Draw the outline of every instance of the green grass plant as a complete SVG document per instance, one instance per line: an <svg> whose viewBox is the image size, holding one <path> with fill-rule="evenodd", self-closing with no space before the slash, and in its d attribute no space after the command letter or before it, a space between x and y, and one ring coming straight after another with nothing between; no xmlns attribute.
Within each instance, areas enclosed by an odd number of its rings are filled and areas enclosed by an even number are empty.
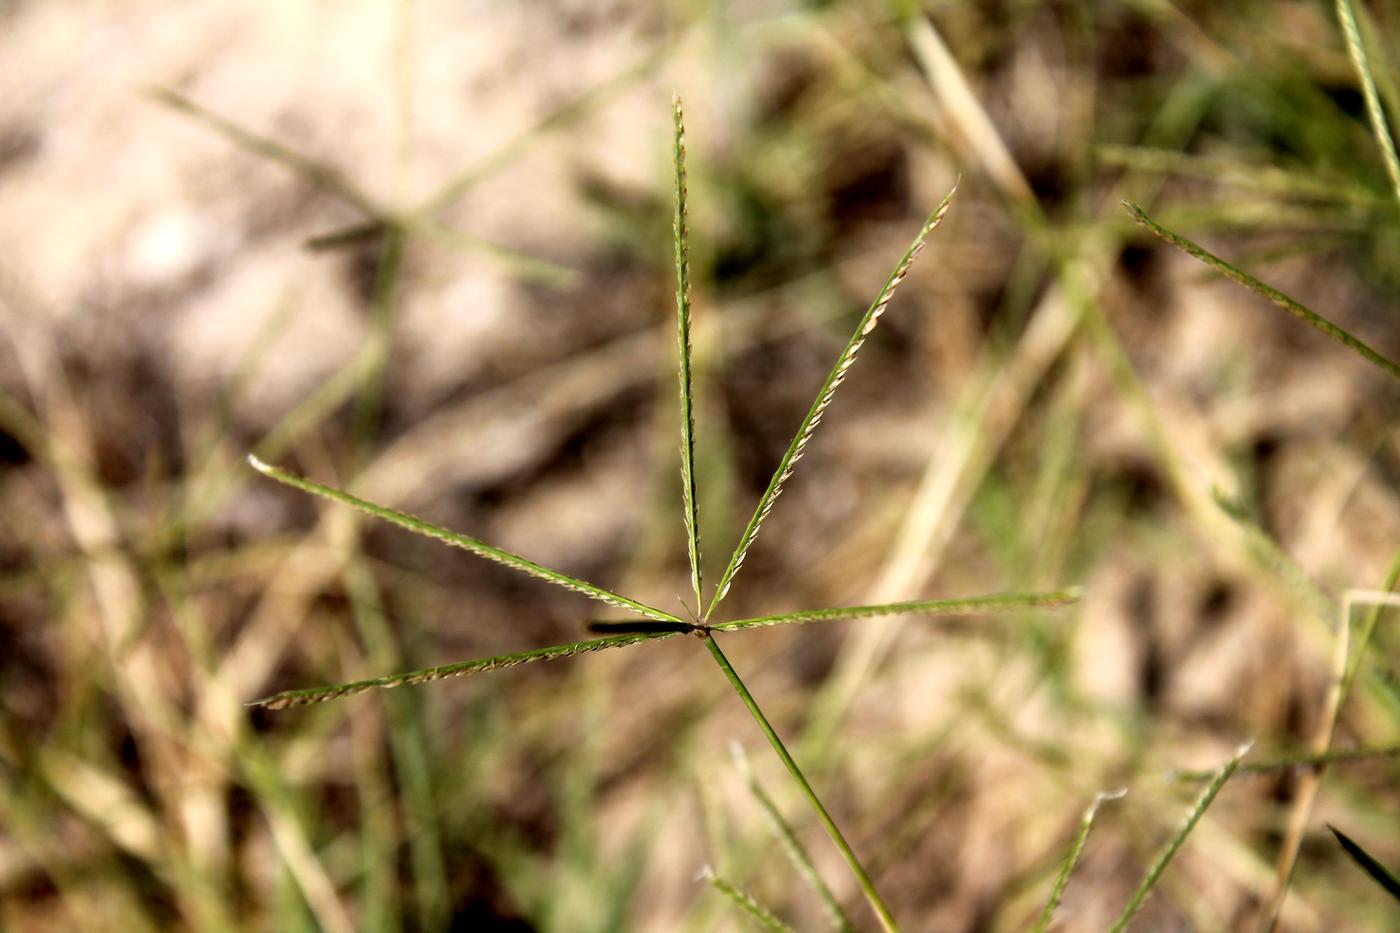
<svg viewBox="0 0 1400 933"><path fill-rule="evenodd" d="M285 691L254 702L255 706L278 709L339 698L372 689L410 685L661 639L685 633L699 637L758 725L851 870L884 930L899 928L868 872L714 637L714 632L794 623L895 615L977 614L1065 606L1080 598L1077 589L1048 593L1004 594L973 599L904 602L799 612L711 623L713 614L729 590L760 529L794 471L866 340L875 329L928 237L948 212L956 186L930 215L860 319L783 454L700 619L686 619L555 570L475 538L365 500L344 491L297 476L250 455L249 463L269 478L450 545L641 617L643 622L612 623L616 635L317 688ZM687 551L697 608L705 603L700 568L700 533L695 474L694 412L684 127L679 96L673 103L674 219L674 253L676 266L678 377L681 424L681 471ZM600 621L594 628L605 630L610 623Z"/></svg>

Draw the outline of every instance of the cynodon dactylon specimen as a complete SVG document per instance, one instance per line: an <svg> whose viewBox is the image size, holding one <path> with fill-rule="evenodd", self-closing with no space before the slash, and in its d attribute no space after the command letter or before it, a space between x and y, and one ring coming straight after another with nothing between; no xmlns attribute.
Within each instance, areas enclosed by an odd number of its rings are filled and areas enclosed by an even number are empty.
<svg viewBox="0 0 1400 933"><path fill-rule="evenodd" d="M676 279L678 383L681 430L681 475L687 550L693 595L702 612L688 619L549 568L465 534L451 530L290 473L250 456L248 461L266 476L587 596L637 618L591 623L590 628L601 637L329 686L284 691L255 701L252 705L273 710L320 702L375 689L426 682L690 634L701 639L759 726L847 862L883 928L891 931L898 927L863 866L715 640L715 634L762 626L899 615L945 616L1004 612L1064 606L1079 600L1079 589L818 609L716 622L716 616L761 528L807 448L864 343L876 327L927 238L947 214L956 185L929 216L857 324L778 463L706 605L702 575L695 452L685 150L681 103L674 99L674 236ZM710 877L722 891L728 883L710 873Z"/></svg>

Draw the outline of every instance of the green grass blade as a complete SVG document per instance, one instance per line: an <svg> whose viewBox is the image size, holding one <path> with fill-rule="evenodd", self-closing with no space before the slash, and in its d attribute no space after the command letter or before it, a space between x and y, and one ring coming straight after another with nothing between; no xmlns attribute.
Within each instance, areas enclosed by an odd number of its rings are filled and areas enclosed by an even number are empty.
<svg viewBox="0 0 1400 933"><path fill-rule="evenodd" d="M899 928L892 914L875 887L871 878L790 753L714 639L706 636L705 644L776 753L813 809L822 825L846 861L886 933L895 933Z"/></svg>
<svg viewBox="0 0 1400 933"><path fill-rule="evenodd" d="M711 630L727 631L766 626L910 614L941 616L982 614L1040 608L1053 608L1073 604L1082 599L1082 590L1078 587L1049 593L1006 594L960 599L914 601L875 605L821 609L743 619L712 625Z"/></svg>
<svg viewBox="0 0 1400 933"><path fill-rule="evenodd" d="M674 136L673 143L675 182L674 238L677 285L677 325L679 398L680 402L683 505L692 584L698 612L703 604L699 538L698 498L696 491L692 368L690 288L688 263L687 190L683 113L681 100L678 94L673 97Z"/></svg>
<svg viewBox="0 0 1400 933"><path fill-rule="evenodd" d="M1327 827L1332 833L1345 851L1363 870L1396 900L1400 902L1400 880L1382 864L1348 836L1329 823Z"/></svg>
<svg viewBox="0 0 1400 933"><path fill-rule="evenodd" d="M385 211L338 169L290 148L279 142L230 121L180 93L166 87L155 87L148 90L152 99L213 129L242 149L283 165L316 186L343 199L373 218L385 217Z"/></svg>
<svg viewBox="0 0 1400 933"><path fill-rule="evenodd" d="M841 353L783 456L740 539L703 618L709 619L727 593L759 530L809 443L825 412L868 336L874 329L929 235L941 222L957 189L956 184L927 220L861 319L848 343Z"/></svg>
<svg viewBox="0 0 1400 933"><path fill-rule="evenodd" d="M819 874L810 856L772 799L759 782L739 742L733 742L732 747L733 757L752 795L766 816L774 833L789 859L800 875L817 895L833 927L842 933L853 933L855 928L841 907L835 895Z"/></svg>
<svg viewBox="0 0 1400 933"><path fill-rule="evenodd" d="M751 896L706 866L700 877L709 882L711 886L762 927L774 933L795 933L792 927L783 922L767 908L760 904Z"/></svg>
<svg viewBox="0 0 1400 933"><path fill-rule="evenodd" d="M1216 256L1197 244L1161 226L1148 217L1141 207L1128 201L1122 203L1136 221L1150 230L1162 240L1180 249L1229 278L1241 284L1358 353L1396 378L1400 378L1400 365L1387 358L1345 330L1320 315L1240 269Z"/></svg>
<svg viewBox="0 0 1400 933"><path fill-rule="evenodd" d="M1250 743L1246 743L1238 748L1231 760L1218 770L1210 784L1203 790L1190 810L1184 823L1159 854L1111 929L1115 933L1124 929L1141 907L1171 861L1180 849L1189 835L1225 784L1238 768L1243 757L1249 751Z"/></svg>
<svg viewBox="0 0 1400 933"><path fill-rule="evenodd" d="M673 632L646 634L642 633L621 635L478 659L329 686L284 691L252 702L248 706L276 710L328 701L375 689L385 689L405 685L416 685L443 679L504 669L532 662L553 660L585 653L673 637Z"/></svg>
<svg viewBox="0 0 1400 933"><path fill-rule="evenodd" d="M1400 203L1400 159L1381 103L1365 46L1360 35L1356 15L1350 0L1336 0L1336 9L1345 39L1349 54L1356 69L1363 93L1369 118L1391 181L1396 198Z"/></svg>
<svg viewBox="0 0 1400 933"><path fill-rule="evenodd" d="M417 533L469 551L477 555L590 597L610 605L659 621L682 623L677 617L538 564L523 557L495 547L472 537L426 522L413 516L372 503L340 490L296 476L266 463L251 453L248 458L250 464L266 476L306 492L335 501Z"/></svg>
<svg viewBox="0 0 1400 933"><path fill-rule="evenodd" d="M1081 855L1100 806L1107 800L1120 798L1125 795L1126 789L1113 792L1099 792L1082 816L1077 833L1063 862L1051 894L1039 918L1035 930L1040 933L1048 929L1055 911L1059 906L1073 870Z"/></svg>

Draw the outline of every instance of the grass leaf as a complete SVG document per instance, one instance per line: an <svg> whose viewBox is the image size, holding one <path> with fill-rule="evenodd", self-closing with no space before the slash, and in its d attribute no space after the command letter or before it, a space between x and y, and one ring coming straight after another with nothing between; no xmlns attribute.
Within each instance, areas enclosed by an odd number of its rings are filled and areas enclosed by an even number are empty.
<svg viewBox="0 0 1400 933"><path fill-rule="evenodd" d="M537 661L546 661L601 650L672 637L676 632L626 634L479 659L329 686L284 691L252 702L248 706L277 710L333 700L371 690L421 684L448 678L503 669Z"/></svg>
<svg viewBox="0 0 1400 933"><path fill-rule="evenodd" d="M767 908L757 902L753 897L722 877L706 866L700 877L707 882L763 928L778 933L795 933L792 928L782 921Z"/></svg>
<svg viewBox="0 0 1400 933"><path fill-rule="evenodd" d="M707 621L727 593L759 530L803 454L822 418L868 336L874 329L929 235L941 222L957 189L956 183L925 223L861 319L848 343L841 353L777 467L734 551L704 617Z"/></svg>
<svg viewBox="0 0 1400 933"><path fill-rule="evenodd" d="M1350 857L1388 893L1396 900L1400 902L1400 880L1382 864L1348 836L1329 823L1327 827Z"/></svg>
<svg viewBox="0 0 1400 933"><path fill-rule="evenodd" d="M1111 929L1115 933L1124 929L1141 907L1171 861L1180 849L1189 835L1225 784L1238 768L1243 757L1248 751L1252 743L1245 743L1238 748L1231 760L1218 770L1210 784L1201 792L1182 825L1161 851Z"/></svg>
<svg viewBox="0 0 1400 933"><path fill-rule="evenodd" d="M1083 596L1079 587L1048 593L1018 594L1000 594L992 596L956 599L916 601L838 608L831 608L749 618L711 625L711 629L718 631L730 631L756 627L896 615L964 615L1014 611L1023 609L1050 608L1073 604Z"/></svg>
<svg viewBox="0 0 1400 933"><path fill-rule="evenodd" d="M1083 815L1077 833L1065 858L1051 894L1039 918L1035 930L1039 933L1047 929L1062 898L1073 870L1082 853L1099 808L1104 801L1120 798L1126 794L1126 789L1117 791L1098 793Z"/></svg>
<svg viewBox="0 0 1400 933"><path fill-rule="evenodd" d="M1197 244L1161 226L1148 217L1141 207L1128 201L1122 203L1136 221L1150 230L1162 240L1180 249L1229 278L1241 284L1336 340L1352 349L1396 378L1400 378L1400 365L1390 360L1350 333L1322 316L1235 266L1221 259Z"/></svg>
<svg viewBox="0 0 1400 933"><path fill-rule="evenodd" d="M673 145L675 180L674 241L677 284L677 329L679 397L680 401L683 504L692 585L696 600L696 612L703 604L699 536L698 499L696 491L692 367L690 290L688 261L687 192L683 114L681 99L678 94L673 97L674 134Z"/></svg>
<svg viewBox="0 0 1400 933"><path fill-rule="evenodd" d="M533 576L541 578L567 589L582 593L602 602L654 620L684 624L678 617L603 589L581 580L542 566L516 554L500 549L474 538L424 521L413 516L366 501L341 490L296 476L266 463L250 453L248 460L253 467L272 479L302 490L340 503L422 535L433 538Z"/></svg>
<svg viewBox="0 0 1400 933"><path fill-rule="evenodd" d="M1336 9L1349 54L1356 69L1364 97L1368 115L1398 202L1400 202L1400 159L1381 103L1365 46L1360 35L1356 15L1350 0L1336 0Z"/></svg>

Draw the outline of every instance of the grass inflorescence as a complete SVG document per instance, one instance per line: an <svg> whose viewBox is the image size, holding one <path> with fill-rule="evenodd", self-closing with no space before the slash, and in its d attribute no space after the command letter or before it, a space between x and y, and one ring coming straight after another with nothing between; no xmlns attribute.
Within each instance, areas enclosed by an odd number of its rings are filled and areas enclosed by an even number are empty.
<svg viewBox="0 0 1400 933"><path fill-rule="evenodd" d="M856 854L713 637L715 632L794 623L898 615L939 615L999 612L1067 606L1081 598L1078 589L1045 594L1008 594L972 599L909 602L815 610L714 623L709 621L730 588L761 527L796 468L861 349L885 313L926 240L947 215L956 186L931 213L855 327L776 468L715 589L702 620L692 622L547 567L477 539L278 469L250 454L249 463L270 478L563 587L650 620L643 623L596 622L593 629L618 633L602 638L323 687L287 691L253 702L254 706L279 709L341 698L368 690L418 684L612 648L621 648L686 632L702 637L709 651L762 730L848 864L883 928L897 929L894 918ZM678 369L681 429L681 474L688 560L697 605L704 605L700 560L700 531L696 488L691 320L683 111L678 95L673 102L674 218Z"/></svg>

